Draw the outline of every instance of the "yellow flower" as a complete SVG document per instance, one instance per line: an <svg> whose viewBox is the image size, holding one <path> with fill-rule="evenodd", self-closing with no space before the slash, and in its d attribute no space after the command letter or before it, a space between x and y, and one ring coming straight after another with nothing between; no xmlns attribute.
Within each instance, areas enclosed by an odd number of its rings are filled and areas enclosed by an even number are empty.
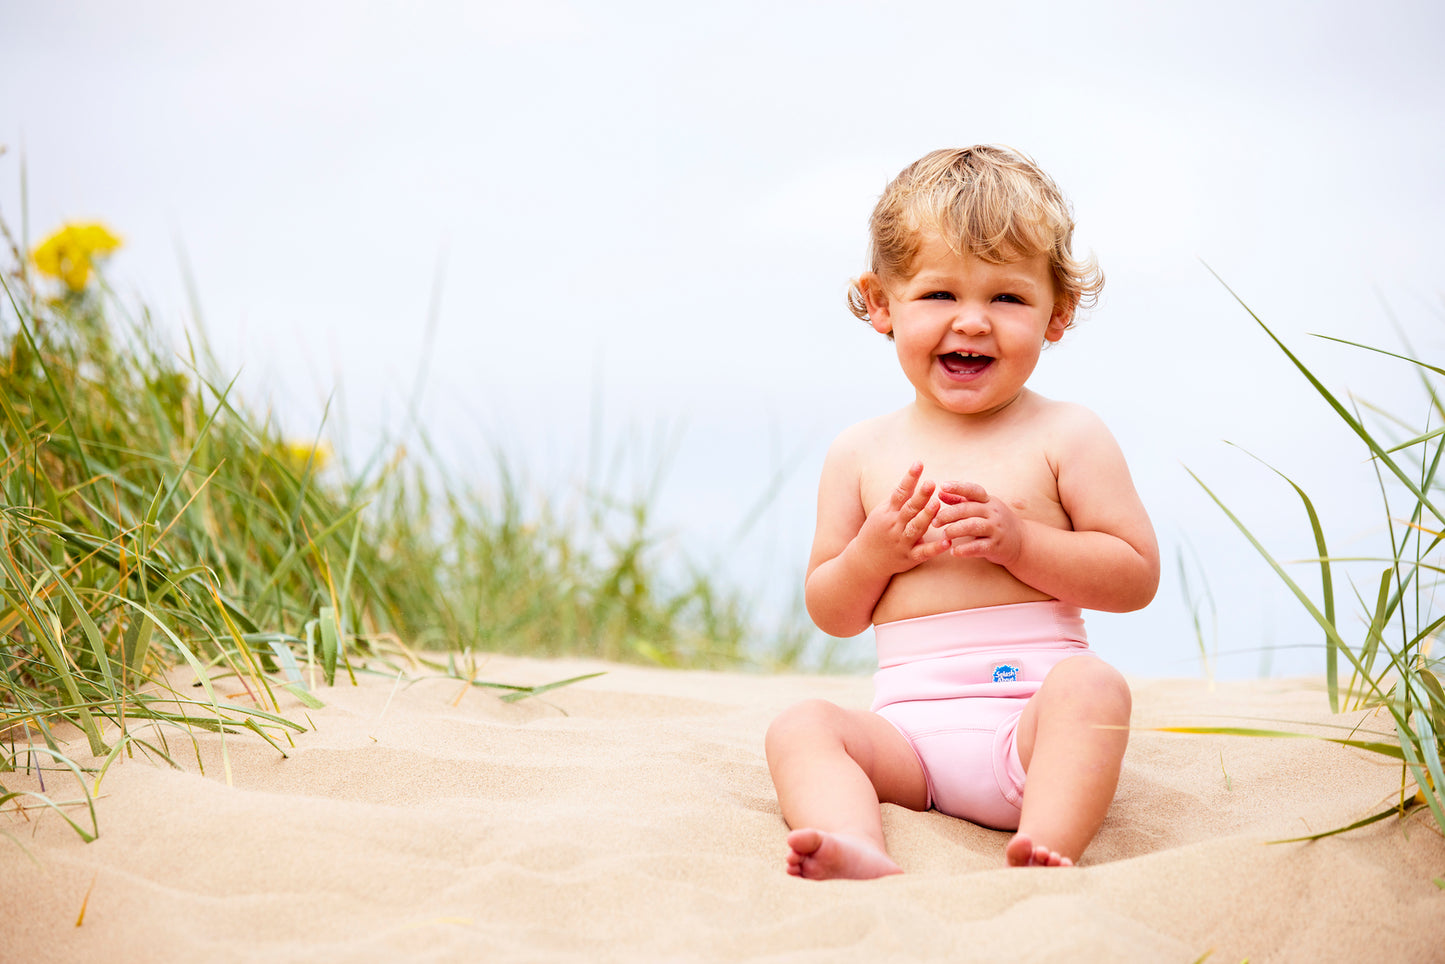
<svg viewBox="0 0 1445 964"><path fill-rule="evenodd" d="M331 449L329 443L323 442L315 446L308 442L285 440L283 444L283 451L287 460L296 471L302 471L310 461L313 472L319 472L327 466L331 457Z"/></svg>
<svg viewBox="0 0 1445 964"><path fill-rule="evenodd" d="M41 273L60 280L72 291L79 292L86 287L94 263L121 246L122 242L103 225L98 223L66 224L42 242L32 253L33 262Z"/></svg>

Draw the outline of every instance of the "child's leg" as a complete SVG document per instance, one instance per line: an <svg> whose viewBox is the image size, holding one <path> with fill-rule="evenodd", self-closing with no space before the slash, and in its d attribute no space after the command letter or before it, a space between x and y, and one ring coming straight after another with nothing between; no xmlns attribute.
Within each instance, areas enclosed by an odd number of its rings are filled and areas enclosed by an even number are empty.
<svg viewBox="0 0 1445 964"><path fill-rule="evenodd" d="M902 871L888 856L883 837L880 802L890 802L920 810L927 805L927 783L915 755L903 737L888 721L870 712L843 709L825 701L813 700L793 706L773 721L766 738L767 758L784 818L793 831L789 835L789 873L806 877L877 877Z"/></svg>
<svg viewBox="0 0 1445 964"><path fill-rule="evenodd" d="M1127 741L1132 697L1120 672L1094 656L1076 656L1055 665L1023 711L1018 728L1018 750L1026 775L1019 829L1005 851L1010 865L1068 865L1078 860L1099 829L1115 793Z"/></svg>

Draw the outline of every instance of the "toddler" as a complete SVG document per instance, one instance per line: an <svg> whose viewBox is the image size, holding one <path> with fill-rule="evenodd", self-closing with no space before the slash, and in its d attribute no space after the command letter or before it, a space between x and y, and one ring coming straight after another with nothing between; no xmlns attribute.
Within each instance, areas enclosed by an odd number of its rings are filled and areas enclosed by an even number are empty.
<svg viewBox="0 0 1445 964"><path fill-rule="evenodd" d="M871 217L871 266L848 291L852 311L891 340L916 396L905 408L849 427L830 447L821 476L815 536L805 578L807 610L821 630L844 638L874 627L879 662L872 711L846 709L818 699L793 706L772 722L766 743L769 766L789 832L788 872L807 878L873 877L902 872L884 847L880 803L941 812L1014 833L1004 851L1009 865L1070 866L1079 859L1101 825L1116 789L1128 733L1131 697L1122 675L1089 651L1080 610L1133 611L1148 605L1158 585L1159 561L1155 536L1118 445L1098 418L1081 406L1049 400L1025 387L1045 343L1061 339L1080 305L1092 303L1104 279L1093 262L1073 258L1071 211L1053 181L1022 154L990 145L930 153L890 182Z"/></svg>

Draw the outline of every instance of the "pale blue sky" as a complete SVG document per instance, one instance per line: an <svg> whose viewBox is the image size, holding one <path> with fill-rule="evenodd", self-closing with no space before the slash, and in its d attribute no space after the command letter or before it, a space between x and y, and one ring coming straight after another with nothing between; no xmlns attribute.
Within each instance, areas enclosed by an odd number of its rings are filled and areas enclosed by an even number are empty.
<svg viewBox="0 0 1445 964"><path fill-rule="evenodd" d="M0 216L19 228L21 156L25 157L31 239L70 219L103 219L127 240L108 274L174 328L189 316L176 251L185 250L222 366L243 369L242 393L300 436L313 431L328 392L339 383L350 439L360 448L399 430L421 358L434 278L443 278L422 417L461 471L482 472L496 439L545 481L581 473L599 399L608 439L683 432L658 508L695 555L736 571L743 585L796 585L812 529L812 492L825 445L843 425L904 403L909 393L888 345L845 312L842 287L862 267L866 217L882 185L907 162L935 147L992 140L1024 148L1055 176L1075 203L1079 246L1095 251L1109 279L1100 305L1042 361L1034 387L1094 407L1120 436L1165 546L1166 578L1158 602L1142 615L1091 620L1096 646L1132 673L1193 672L1193 644L1173 570L1178 545L1195 545L1221 607L1221 650L1314 641L1316 636L1180 466L1200 472L1286 556L1308 551L1303 517L1287 488L1221 440L1234 441L1300 479L1317 497L1341 545L1362 545L1380 519L1359 453L1202 263L1207 262L1339 387L1419 410L1402 369L1304 338L1311 331L1395 346L1385 302L1425 353L1440 351L1445 72L1438 50L1445 19L1437 3L1226 3L1214 4L732 3L715 6L551 1L542 3L0 4ZM727 538L780 466L794 467L762 527L739 547ZM1312 671L1315 656L1278 654L1273 671ZM1225 665L1236 676L1259 667L1254 653ZM645 466L657 457L646 441L629 451Z"/></svg>

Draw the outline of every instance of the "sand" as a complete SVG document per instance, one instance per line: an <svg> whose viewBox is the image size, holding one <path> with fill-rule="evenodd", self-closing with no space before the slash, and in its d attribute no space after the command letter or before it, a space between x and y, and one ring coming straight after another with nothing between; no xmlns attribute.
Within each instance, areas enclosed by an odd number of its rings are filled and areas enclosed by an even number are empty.
<svg viewBox="0 0 1445 964"><path fill-rule="evenodd" d="M809 696L866 707L872 687L868 678L748 675L493 657L484 678L529 685L599 670L606 675L515 704L447 679L401 685L379 676L321 691L323 710L283 705L314 724L283 757L255 735L226 737L229 784L219 736L201 736L199 754L171 735L180 771L137 757L112 765L99 790L100 838L85 844L53 813L4 807L0 841L0 961L218 961L1181 961L1440 961L1445 954L1445 844L1426 812L1307 844L1270 844L1271 840L1343 825L1380 808L1399 787L1399 771L1370 754L1320 741L1165 735L1143 727L1263 718L1330 720L1319 681L1134 680L1135 726L1117 799L1082 867L1070 871L1003 868L1004 835L936 814L884 808L890 848L906 874L877 881L805 881L786 876L784 832L761 749L766 725L780 709ZM48 772L46 787L57 800L76 796L74 780ZM37 786L21 774L3 775L10 789Z"/></svg>

